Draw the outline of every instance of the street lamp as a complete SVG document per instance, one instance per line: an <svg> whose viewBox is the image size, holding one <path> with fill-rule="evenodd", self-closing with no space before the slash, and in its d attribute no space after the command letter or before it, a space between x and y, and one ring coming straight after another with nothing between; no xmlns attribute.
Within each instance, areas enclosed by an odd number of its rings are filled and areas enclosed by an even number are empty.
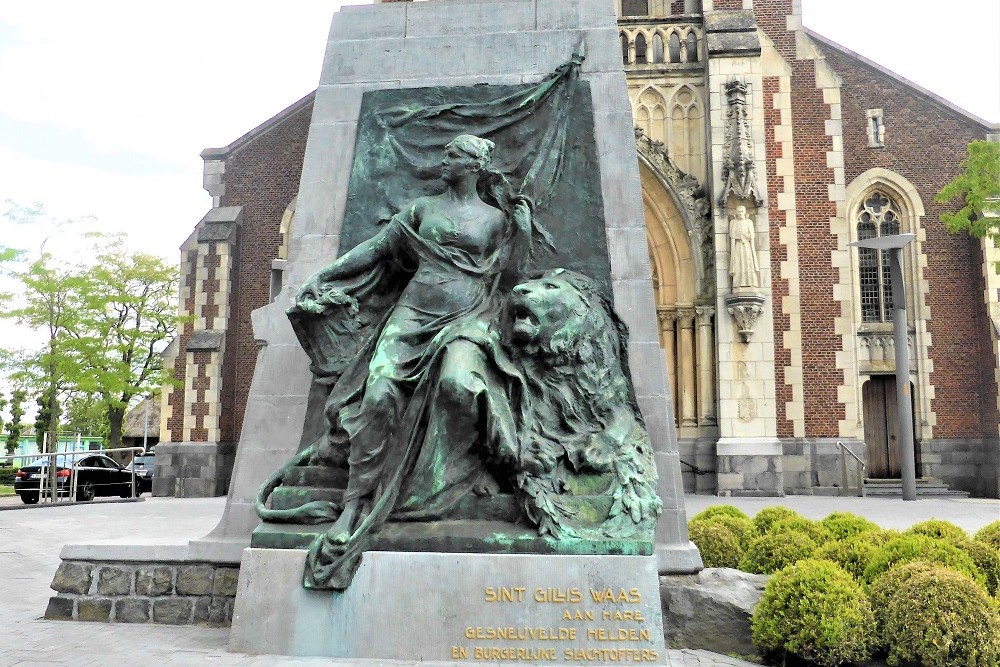
<svg viewBox="0 0 1000 667"><path fill-rule="evenodd" d="M890 278L893 308L893 335L895 351L895 369L898 418L902 443L901 451L902 500L916 500L916 488L913 423L910 392L905 293L902 270L902 248L916 238L915 234L905 234L887 235L869 239L856 241L848 244L855 247L888 252L890 263Z"/></svg>

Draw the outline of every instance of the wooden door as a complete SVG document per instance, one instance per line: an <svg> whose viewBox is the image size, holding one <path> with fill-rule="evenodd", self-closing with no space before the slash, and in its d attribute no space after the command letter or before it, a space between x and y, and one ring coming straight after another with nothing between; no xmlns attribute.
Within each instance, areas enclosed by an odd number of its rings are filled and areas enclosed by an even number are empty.
<svg viewBox="0 0 1000 667"><path fill-rule="evenodd" d="M897 409L897 401L895 376L872 376L863 386L862 390L865 440L867 448L868 467L867 476L871 478L901 478L901 447ZM911 411L911 415L913 409L911 384ZM908 446L915 447L912 441Z"/></svg>

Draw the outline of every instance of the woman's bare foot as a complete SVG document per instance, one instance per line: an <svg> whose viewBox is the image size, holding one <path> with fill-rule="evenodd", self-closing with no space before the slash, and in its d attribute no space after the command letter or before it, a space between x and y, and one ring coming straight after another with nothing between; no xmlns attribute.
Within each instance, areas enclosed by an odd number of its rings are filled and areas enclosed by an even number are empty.
<svg viewBox="0 0 1000 667"><path fill-rule="evenodd" d="M360 512L360 503L357 499L346 502L343 512L327 533L330 537L332 542L339 544L347 544L355 529Z"/></svg>

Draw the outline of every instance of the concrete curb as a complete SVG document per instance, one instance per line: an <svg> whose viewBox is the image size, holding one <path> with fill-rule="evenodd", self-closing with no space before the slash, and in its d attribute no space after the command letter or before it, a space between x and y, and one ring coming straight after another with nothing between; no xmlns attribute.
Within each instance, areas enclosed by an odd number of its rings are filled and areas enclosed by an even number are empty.
<svg viewBox="0 0 1000 667"><path fill-rule="evenodd" d="M11 506L0 505L0 511L33 510L46 508L61 507L83 506L101 504L131 503L140 502L144 502L145 498L139 497L137 498L113 498L98 500L73 502L65 501L54 503L40 503L33 505L9 505Z"/></svg>

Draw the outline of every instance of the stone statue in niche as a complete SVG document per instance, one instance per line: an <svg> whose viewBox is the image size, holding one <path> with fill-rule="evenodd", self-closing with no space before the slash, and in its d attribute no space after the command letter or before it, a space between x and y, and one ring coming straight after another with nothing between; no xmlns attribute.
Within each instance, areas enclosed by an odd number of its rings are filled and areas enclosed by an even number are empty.
<svg viewBox="0 0 1000 667"><path fill-rule="evenodd" d="M527 155L519 188L496 166L494 141L463 133L448 140L438 171L445 190L405 202L372 237L345 253L303 285L287 314L311 361L316 382L328 385L323 433L264 483L256 507L264 522L329 524L310 545L303 585L317 589L346 589L364 551L376 544L387 525L495 519L490 499L510 497L516 511L505 520L533 526L541 551L560 553L639 553L632 544L651 543L655 520L661 509L651 448L628 374L627 331L598 282L575 271L556 268L539 273L530 270L531 259L556 248L534 213L558 176L563 156L566 114L558 109L568 95L552 95L557 105L536 152ZM535 88L485 105L466 105L458 115L467 123L478 114L490 122L513 115L502 107L528 111L552 89L573 81L572 63ZM295 507L277 507L267 499L305 466L317 478L333 480L327 499L309 499ZM498 539L493 528L476 537L483 546ZM466 540L460 550L478 550ZM434 107L415 112L433 116ZM417 134L428 144L426 128Z"/></svg>
<svg viewBox="0 0 1000 667"><path fill-rule="evenodd" d="M730 267L729 272L732 279L732 286L734 290L742 288L759 288L759 265L756 246L756 231L754 221L747 216L746 207L741 205L737 207L735 216L730 219L729 233L730 241Z"/></svg>

